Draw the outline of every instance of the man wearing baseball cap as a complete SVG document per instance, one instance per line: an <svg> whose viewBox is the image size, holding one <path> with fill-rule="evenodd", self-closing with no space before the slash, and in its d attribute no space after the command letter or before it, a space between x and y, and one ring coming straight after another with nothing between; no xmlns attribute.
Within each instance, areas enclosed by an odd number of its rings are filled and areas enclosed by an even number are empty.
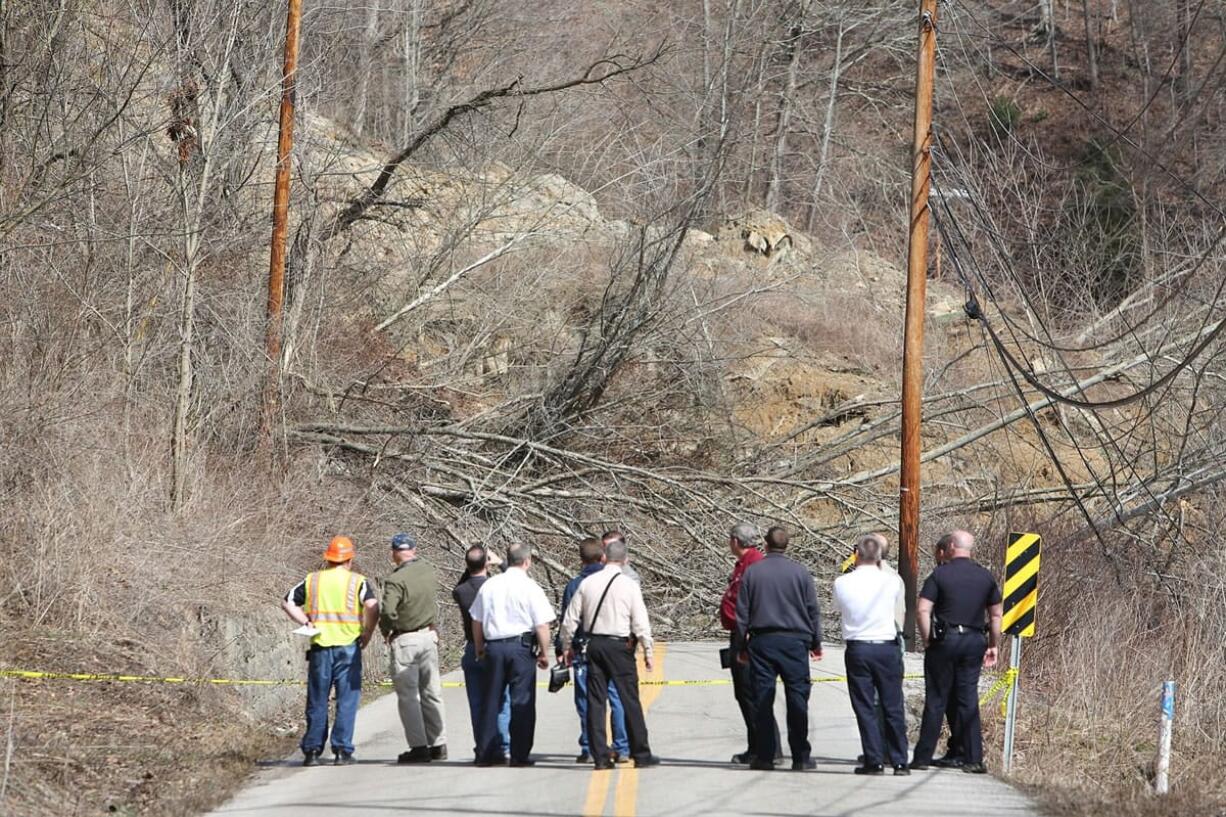
<svg viewBox="0 0 1226 817"><path fill-rule="evenodd" d="M447 758L447 754L436 623L438 583L435 568L430 563L418 558L416 540L410 532L400 532L391 538L391 557L396 566L393 571L382 583L380 628L389 646L392 682L397 695L400 717L409 749L398 756L399 763L426 763Z"/></svg>
<svg viewBox="0 0 1226 817"><path fill-rule="evenodd" d="M367 646L377 624L379 603L366 577L351 570L355 553L353 542L346 536L335 536L323 555L325 568L311 573L285 596L281 607L295 623L315 629L307 655L308 665L306 727L300 746L304 754L303 766L317 766L328 736L328 702L330 690L336 689L336 711L331 733L331 743L335 765L354 764L353 731L360 698L362 674L361 650Z"/></svg>

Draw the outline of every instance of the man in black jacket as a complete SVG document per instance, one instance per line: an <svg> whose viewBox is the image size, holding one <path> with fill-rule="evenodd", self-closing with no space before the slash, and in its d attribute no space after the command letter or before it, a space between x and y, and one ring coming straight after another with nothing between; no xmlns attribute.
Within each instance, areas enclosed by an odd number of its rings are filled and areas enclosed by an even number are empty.
<svg viewBox="0 0 1226 817"><path fill-rule="evenodd" d="M736 659L750 663L758 719L756 757L750 768L772 771L776 737L772 726L776 679L782 677L787 703L787 727L793 770L815 769L808 737L808 703L811 687L808 656L819 661L822 655L820 615L813 577L803 566L784 555L789 539L784 528L773 527L766 534L767 554L745 571L737 597L736 626L740 643L748 643L748 650Z"/></svg>

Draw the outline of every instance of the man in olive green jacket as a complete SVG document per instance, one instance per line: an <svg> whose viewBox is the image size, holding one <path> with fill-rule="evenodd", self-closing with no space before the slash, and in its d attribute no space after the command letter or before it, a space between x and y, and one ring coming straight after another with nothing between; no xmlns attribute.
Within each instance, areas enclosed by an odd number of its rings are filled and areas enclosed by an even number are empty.
<svg viewBox="0 0 1226 817"><path fill-rule="evenodd" d="M447 758L446 743L436 622L437 606L435 595L438 586L434 566L417 558L417 543L411 534L401 532L392 537L392 560L397 566L383 582L380 615L380 628L389 645L392 681L398 698L399 712L409 749L398 757L399 763L423 763Z"/></svg>

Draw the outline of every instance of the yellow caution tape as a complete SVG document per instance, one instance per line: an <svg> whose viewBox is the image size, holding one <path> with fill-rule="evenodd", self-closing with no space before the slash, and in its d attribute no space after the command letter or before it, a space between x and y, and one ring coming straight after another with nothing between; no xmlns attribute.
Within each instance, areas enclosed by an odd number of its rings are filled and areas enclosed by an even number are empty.
<svg viewBox="0 0 1226 817"><path fill-rule="evenodd" d="M181 684L238 685L260 685L264 686L305 685L305 680L289 679L280 680L171 677L89 673L68 673L21 670L0 670L0 677L5 677L32 680L64 680L110 682L135 682Z"/></svg>
<svg viewBox="0 0 1226 817"><path fill-rule="evenodd" d="M992 686L980 697L979 706L984 707L1000 694L1014 687L1019 671L1015 668L1010 668L1001 674ZM1001 695L1000 706L1001 718L1006 717L1008 694Z"/></svg>
<svg viewBox="0 0 1226 817"><path fill-rule="evenodd" d="M25 680L66 680L92 682L123 682L247 686L303 686L306 682L301 679L240 679L173 677L95 673L72 673L20 670L0 670L0 678L13 678ZM639 680L639 686L720 686L731 685L732 681L726 678L716 679L682 680ZM814 683L840 683L848 681L846 676L826 676L810 679ZM464 681L444 681L441 685L445 688L464 688ZM374 683L381 688L393 686L392 680L382 680ZM924 678L923 674L909 674L904 676L904 680L918 680ZM539 687L547 687L542 682Z"/></svg>

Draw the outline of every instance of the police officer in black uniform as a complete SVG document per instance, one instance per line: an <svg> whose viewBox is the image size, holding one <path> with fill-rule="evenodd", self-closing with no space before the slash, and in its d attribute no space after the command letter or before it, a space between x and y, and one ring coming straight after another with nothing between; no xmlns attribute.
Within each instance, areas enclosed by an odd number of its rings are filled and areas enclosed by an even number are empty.
<svg viewBox="0 0 1226 817"><path fill-rule="evenodd" d="M1003 610L1001 590L992 574L971 558L974 542L973 535L963 530L954 530L938 541L938 547L950 551L952 558L937 567L924 582L917 606L917 617L921 639L925 645L925 706L918 740L910 767L917 770L927 769L932 763L945 713L952 700L956 708L964 763L961 768L969 773L984 773L981 727L978 703L978 684L982 667L993 667L997 662Z"/></svg>

